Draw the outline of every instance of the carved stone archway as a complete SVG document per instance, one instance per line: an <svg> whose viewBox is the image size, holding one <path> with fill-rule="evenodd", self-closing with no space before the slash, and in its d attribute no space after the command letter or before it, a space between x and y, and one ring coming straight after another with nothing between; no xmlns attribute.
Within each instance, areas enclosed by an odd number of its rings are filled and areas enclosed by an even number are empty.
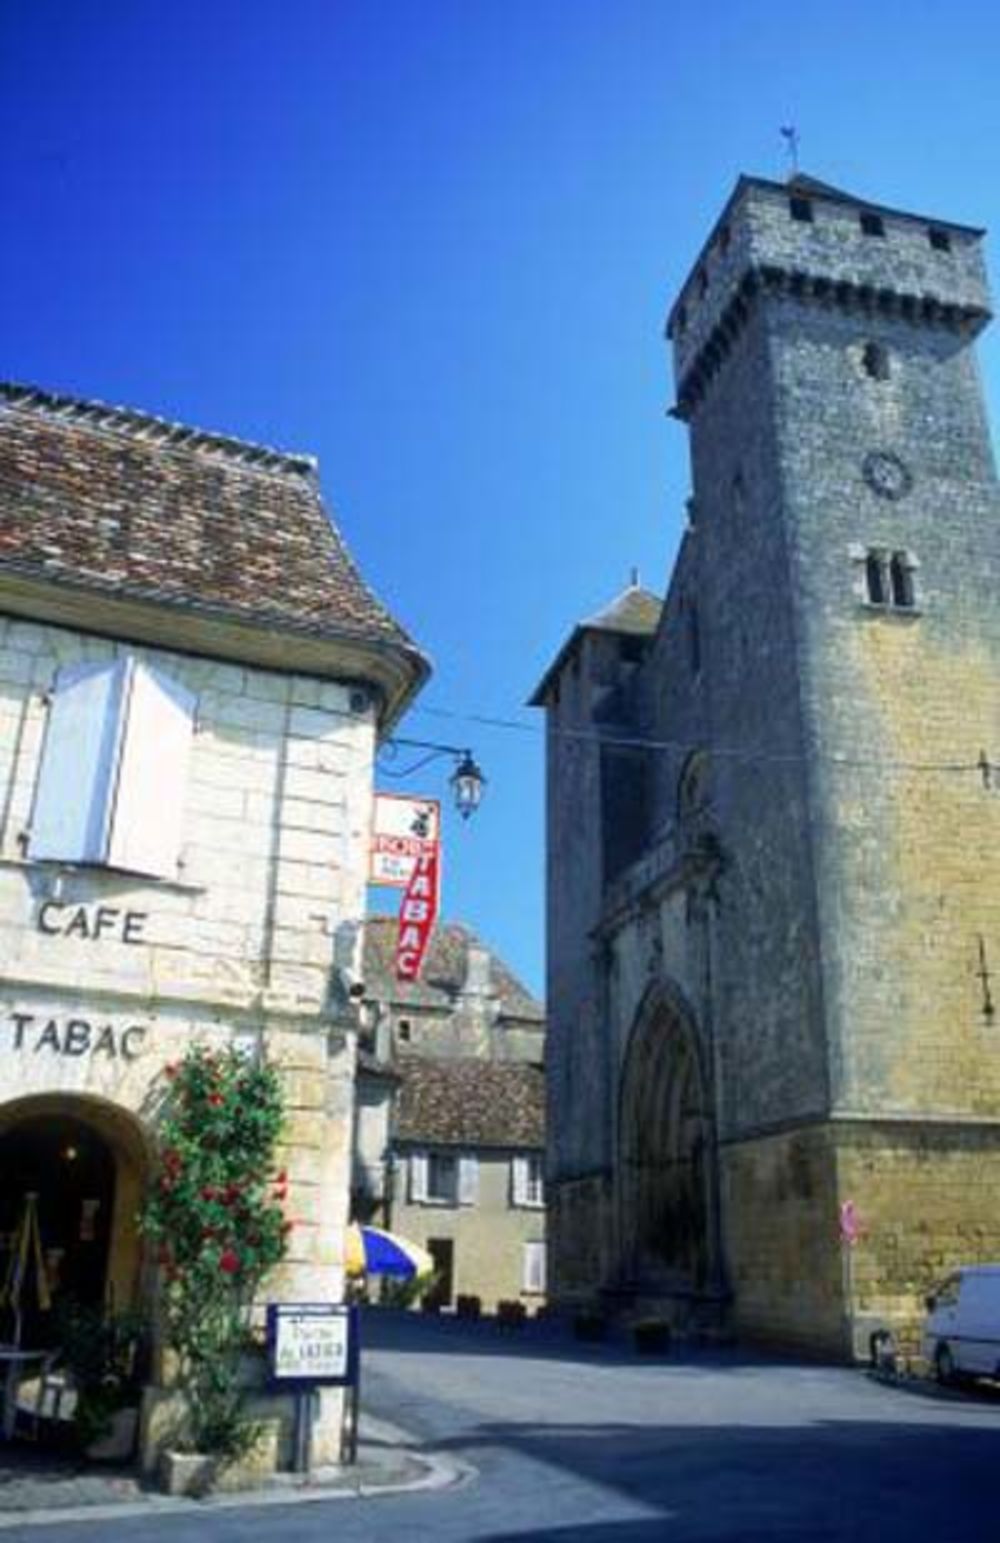
<svg viewBox="0 0 1000 1543"><path fill-rule="evenodd" d="M693 1019L677 995L661 985L651 988L639 1012L629 1043L620 1089L619 1116L619 1202L622 1276L635 1286L695 1295L710 1290L717 1279L714 1166L716 1158L706 1078Z"/></svg>

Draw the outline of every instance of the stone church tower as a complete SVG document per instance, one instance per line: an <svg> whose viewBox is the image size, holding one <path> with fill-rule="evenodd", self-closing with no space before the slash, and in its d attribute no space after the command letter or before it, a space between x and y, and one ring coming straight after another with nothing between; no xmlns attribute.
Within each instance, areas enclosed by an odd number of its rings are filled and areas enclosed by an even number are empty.
<svg viewBox="0 0 1000 1543"><path fill-rule="evenodd" d="M972 341L990 318L979 230L867 203L800 176L788 184L741 178L670 314L678 416L690 429L694 498L665 602L635 587L573 633L536 691L548 721L550 1181L553 1291L564 1299L667 1304L680 1321L728 1320L738 1332L839 1352L863 1348L874 1325L916 1323L923 1293L951 1264L1000 1257L1000 1028L992 976L1000 966L1000 692L1000 502Z"/></svg>

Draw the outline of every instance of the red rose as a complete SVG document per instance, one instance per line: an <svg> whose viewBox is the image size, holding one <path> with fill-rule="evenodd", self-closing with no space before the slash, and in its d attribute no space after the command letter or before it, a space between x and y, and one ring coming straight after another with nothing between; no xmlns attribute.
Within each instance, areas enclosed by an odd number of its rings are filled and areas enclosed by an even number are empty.
<svg viewBox="0 0 1000 1543"><path fill-rule="evenodd" d="M286 1185L288 1181L287 1176L287 1171L283 1167L276 1175L274 1181L276 1185L281 1186Z"/></svg>
<svg viewBox="0 0 1000 1543"><path fill-rule="evenodd" d="M222 1095L217 1092L213 1092L208 1097L208 1103L215 1107L221 1106L224 1101Z"/></svg>
<svg viewBox="0 0 1000 1543"><path fill-rule="evenodd" d="M237 1273L240 1267L240 1261L238 1256L233 1249L225 1249L221 1255L219 1261L219 1266L221 1270L230 1275Z"/></svg>
<svg viewBox="0 0 1000 1543"><path fill-rule="evenodd" d="M209 1240L215 1238L217 1229L211 1226L207 1226L202 1229L201 1235L203 1240Z"/></svg>
<svg viewBox="0 0 1000 1543"><path fill-rule="evenodd" d="M206 1201L211 1201L215 1199L216 1195L216 1191L214 1187L210 1185L205 1185L201 1191L201 1197Z"/></svg>

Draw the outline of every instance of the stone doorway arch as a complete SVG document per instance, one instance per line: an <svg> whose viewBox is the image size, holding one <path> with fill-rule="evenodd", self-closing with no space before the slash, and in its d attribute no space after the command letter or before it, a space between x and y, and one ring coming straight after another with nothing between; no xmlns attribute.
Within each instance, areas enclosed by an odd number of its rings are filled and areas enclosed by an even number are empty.
<svg viewBox="0 0 1000 1543"><path fill-rule="evenodd" d="M136 1305L142 1285L142 1250L137 1218L148 1173L150 1152L147 1134L136 1115L104 1099L78 1094L48 1093L17 1098L0 1106L0 1229L7 1240L22 1212L26 1193L36 1193L40 1237L55 1304L62 1294L115 1311ZM29 1293L23 1322L28 1338L46 1337L47 1327ZM9 1258L5 1252L0 1268L5 1274Z"/></svg>
<svg viewBox="0 0 1000 1543"><path fill-rule="evenodd" d="M693 1019L677 994L663 986L652 987L639 1012L629 1040L619 1092L619 1204L622 1275L633 1287L694 1296L716 1289L718 1280L714 1124L710 1108L707 1078Z"/></svg>

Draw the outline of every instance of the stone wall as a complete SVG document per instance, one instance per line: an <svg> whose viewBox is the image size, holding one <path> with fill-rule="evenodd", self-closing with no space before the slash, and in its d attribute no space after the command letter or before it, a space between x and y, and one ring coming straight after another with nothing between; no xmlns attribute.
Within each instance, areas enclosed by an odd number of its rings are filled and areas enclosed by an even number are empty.
<svg viewBox="0 0 1000 1543"><path fill-rule="evenodd" d="M288 1256L266 1285L273 1300L339 1300L343 1287L342 1246L348 1204L354 1049L331 993L333 959L349 953L363 912L374 742L374 713L367 693L346 684L225 664L159 649L138 648L55 627L0 620L0 1129L30 1110L70 1109L96 1126L129 1169L128 1204L116 1220L111 1269L119 1305L138 1284L140 1259L133 1214L151 1144L163 1068L195 1040L262 1051L280 1070L288 1113L280 1160L289 1172L292 1230ZM184 684L198 699L176 878L152 881L95 866L70 868L32 862L27 838L48 710L46 696L62 663L111 660L127 652ZM335 1456L338 1412L331 1406L329 1428L317 1433L317 1453Z"/></svg>

